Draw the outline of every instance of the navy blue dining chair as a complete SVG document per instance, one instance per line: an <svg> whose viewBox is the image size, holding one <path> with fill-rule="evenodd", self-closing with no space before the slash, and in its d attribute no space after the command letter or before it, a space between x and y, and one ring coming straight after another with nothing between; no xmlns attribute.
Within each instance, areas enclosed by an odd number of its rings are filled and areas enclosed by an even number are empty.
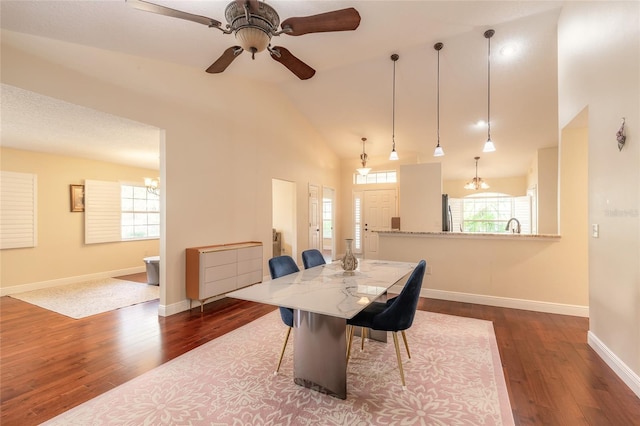
<svg viewBox="0 0 640 426"><path fill-rule="evenodd" d="M326 262L322 254L319 250L315 249L309 249L302 252L302 257L304 268L307 269L317 266L321 265L326 264Z"/></svg>
<svg viewBox="0 0 640 426"><path fill-rule="evenodd" d="M271 278L273 279L288 275L299 271L299 269L293 258L287 255L283 255L269 259L269 267ZM279 307L280 314L283 322L288 327L276 370L274 374L278 373L283 357L293 324L293 309L283 307Z"/></svg>
<svg viewBox="0 0 640 426"><path fill-rule="evenodd" d="M426 260L421 260L412 272L400 294L388 303L374 302L347 322L350 327L347 349L347 362L349 358L355 327L363 327L362 336L366 327L374 330L391 331L393 336L398 365L403 389L406 389L405 379L403 370L398 341L397 332L401 332L409 359L411 357L406 337L405 330L411 327L416 311L426 267Z"/></svg>

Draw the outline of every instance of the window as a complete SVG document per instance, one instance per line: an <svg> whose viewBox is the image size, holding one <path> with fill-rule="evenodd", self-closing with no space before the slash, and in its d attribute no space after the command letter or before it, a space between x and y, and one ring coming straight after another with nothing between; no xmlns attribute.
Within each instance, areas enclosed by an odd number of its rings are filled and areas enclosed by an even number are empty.
<svg viewBox="0 0 640 426"><path fill-rule="evenodd" d="M323 210L322 214L323 226L323 230L322 237L328 239L333 238L332 231L332 200L328 198L323 198Z"/></svg>
<svg viewBox="0 0 640 426"><path fill-rule="evenodd" d="M506 194L494 193L483 193L468 196L464 198L450 200L450 205L454 232L497 233L507 233L506 226L509 219L516 218L520 223L522 234L531 234L531 200L530 196L513 197Z"/></svg>
<svg viewBox="0 0 640 426"><path fill-rule="evenodd" d="M355 253L362 253L362 213L362 192L355 192L353 196L354 222L354 229L353 227L354 235L353 241L354 246L353 249Z"/></svg>
<svg viewBox="0 0 640 426"><path fill-rule="evenodd" d="M389 171L371 172L365 176L363 176L357 173L354 174L354 184L370 184L393 183L397 183L397 172L394 170Z"/></svg>
<svg viewBox="0 0 640 426"><path fill-rule="evenodd" d="M144 186L121 185L121 235L123 240L128 240L154 238L159 238L160 234L160 208L158 195L150 193Z"/></svg>

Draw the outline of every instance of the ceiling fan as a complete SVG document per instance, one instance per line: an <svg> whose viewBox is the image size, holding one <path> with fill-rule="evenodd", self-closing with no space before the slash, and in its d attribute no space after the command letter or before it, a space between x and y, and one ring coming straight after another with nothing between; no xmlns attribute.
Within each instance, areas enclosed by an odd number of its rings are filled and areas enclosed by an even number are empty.
<svg viewBox="0 0 640 426"><path fill-rule="evenodd" d="M250 51L254 60L256 53L266 50L270 53L271 58L282 64L302 80L309 79L315 74L315 70L292 54L286 48L279 46L271 46L271 37L283 34L297 36L312 33L356 30L360 23L360 16L356 8L349 8L303 17L291 17L280 23L280 19L275 9L263 1L255 0L234 0L226 6L225 13L227 24L224 29L221 22L214 19L170 8L143 0L125 0L128 4L137 9L163 15L192 21L213 28L217 28L225 34L234 33L238 45L232 46L225 50L222 54L206 71L210 73L221 73L245 50Z"/></svg>

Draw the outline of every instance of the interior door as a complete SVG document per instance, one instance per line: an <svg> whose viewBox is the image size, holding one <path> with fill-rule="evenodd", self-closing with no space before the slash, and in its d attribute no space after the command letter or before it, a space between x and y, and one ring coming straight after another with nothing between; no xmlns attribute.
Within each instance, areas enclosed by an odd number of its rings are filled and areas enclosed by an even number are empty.
<svg viewBox="0 0 640 426"><path fill-rule="evenodd" d="M378 258L378 234L374 231L391 230L391 217L397 216L397 198L395 189L387 189L385 190L378 190L364 191L363 221L364 253L364 258L374 259Z"/></svg>
<svg viewBox="0 0 640 426"><path fill-rule="evenodd" d="M319 187L316 185L309 184L309 248L314 248L320 250L322 249L321 245L320 230L320 214L319 191Z"/></svg>

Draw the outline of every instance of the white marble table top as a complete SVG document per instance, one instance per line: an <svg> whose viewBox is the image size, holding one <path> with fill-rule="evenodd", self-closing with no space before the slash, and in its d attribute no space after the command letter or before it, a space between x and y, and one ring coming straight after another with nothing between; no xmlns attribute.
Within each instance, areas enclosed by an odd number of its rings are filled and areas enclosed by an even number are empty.
<svg viewBox="0 0 640 426"><path fill-rule="evenodd" d="M412 263L378 260L360 260L357 270L351 273L343 271L339 261L315 267L228 293L227 296L235 298L284 307L342 318L350 319L399 281L402 285L416 264Z"/></svg>

